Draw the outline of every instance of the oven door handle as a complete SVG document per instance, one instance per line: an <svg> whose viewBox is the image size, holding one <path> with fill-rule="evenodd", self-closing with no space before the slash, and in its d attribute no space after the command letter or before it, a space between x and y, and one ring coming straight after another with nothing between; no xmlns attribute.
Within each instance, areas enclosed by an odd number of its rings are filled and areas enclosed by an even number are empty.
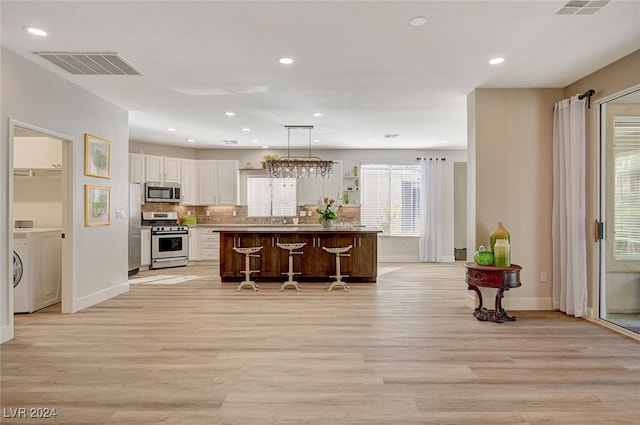
<svg viewBox="0 0 640 425"><path fill-rule="evenodd" d="M188 257L184 256L180 256L176 257L165 258L155 259L154 257L153 262L161 263L162 262L169 262L174 261L177 259L185 259Z"/></svg>

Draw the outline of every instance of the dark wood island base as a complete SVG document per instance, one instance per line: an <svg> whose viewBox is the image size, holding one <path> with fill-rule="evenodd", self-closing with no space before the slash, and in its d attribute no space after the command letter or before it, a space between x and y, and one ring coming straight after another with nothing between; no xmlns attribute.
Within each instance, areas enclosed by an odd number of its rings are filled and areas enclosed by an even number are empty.
<svg viewBox="0 0 640 425"><path fill-rule="evenodd" d="M346 228L324 229L320 227L286 227L255 227L220 229L220 275L222 282L238 282L245 278L241 272L244 268L244 258L233 250L234 247L252 247L263 246L259 257L251 258L251 269L260 271L251 277L256 281L279 282L286 278L288 270L289 252L278 247L277 244L306 243L298 251L302 252L294 260L294 271L298 282L326 282L333 280L328 276L335 275L335 255L327 253L322 247L340 247L353 246L348 252L349 256L341 258L341 272L349 276L345 279L350 282L377 282L377 234L381 231L361 228Z"/></svg>
<svg viewBox="0 0 640 425"><path fill-rule="evenodd" d="M502 299L504 295L504 291L521 286L519 274L522 267L513 263L510 267L482 266L472 262L466 263L466 282L468 285L468 289L476 292L479 299L479 306L474 310L473 314L479 321L491 321L499 323L516 320L516 316L509 316L502 306ZM493 310L489 310L483 307L483 297L478 287L496 288L497 291Z"/></svg>

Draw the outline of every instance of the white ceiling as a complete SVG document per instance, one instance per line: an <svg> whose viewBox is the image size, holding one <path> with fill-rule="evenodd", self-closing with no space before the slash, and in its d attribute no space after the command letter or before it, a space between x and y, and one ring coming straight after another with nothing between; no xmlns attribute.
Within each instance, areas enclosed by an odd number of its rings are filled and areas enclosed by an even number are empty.
<svg viewBox="0 0 640 425"><path fill-rule="evenodd" d="M199 148L224 148L223 140L238 140L234 148L287 147L286 125L315 125L313 148L467 148L466 96L476 88L561 88L640 48L640 1L613 0L594 15L555 15L567 1L175 1L171 2L1 1L1 45L130 111L130 140ZM117 52L144 74L140 76L73 76L32 53L41 52ZM39 27L50 33L45 39L29 35L22 28L27 25ZM307 133L292 132L292 147L307 146ZM408 23L415 16L427 16L428 22L418 28ZM501 55L507 60L499 66L489 66L488 59ZM296 59L294 65L284 66L277 62L283 55ZM400 134L396 139L384 138L385 134ZM234 111L236 116L226 117L225 111ZM322 117L311 116L315 112L324 113Z"/></svg>

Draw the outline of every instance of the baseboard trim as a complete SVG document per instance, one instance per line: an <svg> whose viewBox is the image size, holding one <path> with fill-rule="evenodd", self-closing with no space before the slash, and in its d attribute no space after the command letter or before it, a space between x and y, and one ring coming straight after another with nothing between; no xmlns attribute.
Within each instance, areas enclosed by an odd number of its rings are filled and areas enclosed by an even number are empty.
<svg viewBox="0 0 640 425"><path fill-rule="evenodd" d="M400 256L386 255L384 256L378 256L378 262L403 263L412 263L419 262L419 257L417 256Z"/></svg>
<svg viewBox="0 0 640 425"><path fill-rule="evenodd" d="M8 341L14 338L14 329L13 324L9 325L1 326L0 331L0 344Z"/></svg>
<svg viewBox="0 0 640 425"><path fill-rule="evenodd" d="M378 262L391 262L416 263L420 262L419 256L412 256L406 255L402 256L386 255L378 256ZM452 263L456 262L455 257L453 256L442 256L440 263Z"/></svg>
<svg viewBox="0 0 640 425"><path fill-rule="evenodd" d="M72 310L69 312L73 313L77 312L105 301L116 296L120 295L129 291L129 282L125 282L114 286L86 296L74 300Z"/></svg>
<svg viewBox="0 0 640 425"><path fill-rule="evenodd" d="M535 311L543 311L556 310L553 308L551 298L526 298L510 297L511 296L503 298L502 305L506 310ZM467 292L464 304L471 309L475 309L478 304L477 297L475 292ZM483 292L484 307L488 309L493 309L495 297L495 290L491 290L493 293Z"/></svg>

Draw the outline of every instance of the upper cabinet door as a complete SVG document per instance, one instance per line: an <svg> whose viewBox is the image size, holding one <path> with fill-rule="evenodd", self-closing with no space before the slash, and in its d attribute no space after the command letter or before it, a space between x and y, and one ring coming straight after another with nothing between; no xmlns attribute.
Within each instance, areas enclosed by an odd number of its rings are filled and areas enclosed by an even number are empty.
<svg viewBox="0 0 640 425"><path fill-rule="evenodd" d="M181 159L176 158L164 157L164 182L171 183L181 183Z"/></svg>
<svg viewBox="0 0 640 425"><path fill-rule="evenodd" d="M198 163L198 178L199 182L198 195L198 203L204 205L213 205L217 203L216 177L217 171L217 161L211 160L200 160Z"/></svg>
<svg viewBox="0 0 640 425"><path fill-rule="evenodd" d="M218 162L218 167L218 202L219 204L234 205L238 204L239 196L239 181L238 162L234 160L222 160Z"/></svg>
<svg viewBox="0 0 640 425"><path fill-rule="evenodd" d="M184 205L197 205L197 191L198 183L197 179L196 160L183 159L181 162L181 188L182 198L181 203Z"/></svg>
<svg viewBox="0 0 640 425"><path fill-rule="evenodd" d="M238 171L238 162L234 160L199 160L198 165L199 195L199 203L205 205L217 205L221 204L230 205L236 205L238 202L238 182L239 178Z"/></svg>
<svg viewBox="0 0 640 425"><path fill-rule="evenodd" d="M14 168L21 169L60 169L62 166L61 162L62 154L62 141L46 137L14 137Z"/></svg>
<svg viewBox="0 0 640 425"><path fill-rule="evenodd" d="M181 160L178 158L174 158L151 155L145 155L145 168L146 182L156 182L177 183L181 183Z"/></svg>
<svg viewBox="0 0 640 425"><path fill-rule="evenodd" d="M164 182L164 157L151 155L145 155L145 182Z"/></svg>
<svg viewBox="0 0 640 425"><path fill-rule="evenodd" d="M141 154L131 153L129 155L129 181L132 183L136 183L145 184L145 155Z"/></svg>

